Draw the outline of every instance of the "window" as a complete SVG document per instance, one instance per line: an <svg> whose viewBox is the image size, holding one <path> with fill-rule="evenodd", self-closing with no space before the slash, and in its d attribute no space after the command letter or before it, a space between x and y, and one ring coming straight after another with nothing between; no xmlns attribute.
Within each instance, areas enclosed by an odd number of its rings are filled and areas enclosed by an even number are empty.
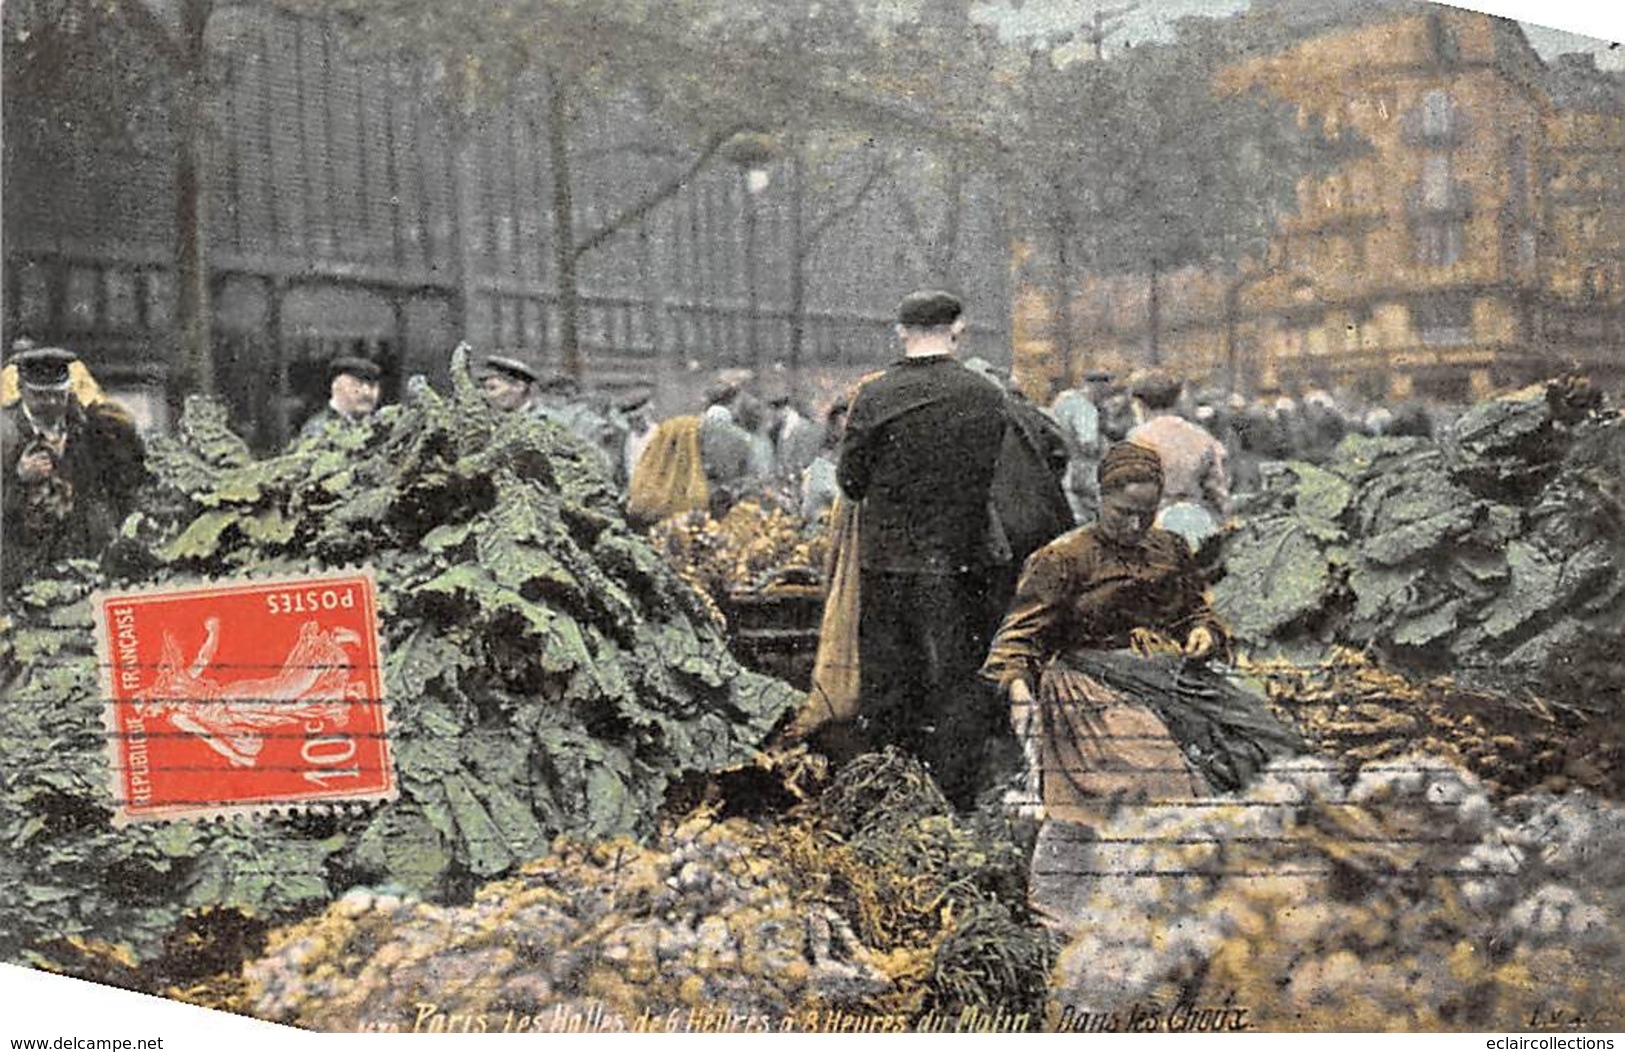
<svg viewBox="0 0 1625 1052"><path fill-rule="evenodd" d="M176 294L175 284L170 272L153 270L146 273L145 299L146 303L146 317L149 328L162 328L172 323Z"/></svg>
<svg viewBox="0 0 1625 1052"><path fill-rule="evenodd" d="M1429 138L1440 138L1447 137L1453 132L1453 105L1449 94L1443 90L1436 89L1426 92L1423 97L1422 116L1422 134Z"/></svg>
<svg viewBox="0 0 1625 1052"><path fill-rule="evenodd" d="M100 274L94 269L75 267L69 270L67 285L67 307L70 324L80 329L97 324Z"/></svg>
<svg viewBox="0 0 1625 1052"><path fill-rule="evenodd" d="M1531 213L1530 198L1531 183L1528 151L1522 136L1515 135L1509 140L1507 150L1508 184L1507 197L1510 214L1516 220L1521 221L1527 219Z"/></svg>
<svg viewBox="0 0 1625 1052"><path fill-rule="evenodd" d="M542 345L542 314L540 306L535 300L526 299L523 305L523 343L526 348L534 349Z"/></svg>
<svg viewBox="0 0 1625 1052"><path fill-rule="evenodd" d="M1520 270L1526 271L1534 267L1536 260L1536 233L1532 230L1525 229L1519 233L1517 245L1517 262Z"/></svg>
<svg viewBox="0 0 1625 1052"><path fill-rule="evenodd" d="M1432 346L1460 345L1470 342L1472 336L1471 315L1471 304L1467 300L1448 298L1424 300L1416 306L1414 312L1414 326L1423 343Z"/></svg>
<svg viewBox="0 0 1625 1052"><path fill-rule="evenodd" d="M134 329L139 324L138 292L134 275L128 271L110 268L105 274L107 314L107 323L111 326L123 330Z"/></svg>
<svg viewBox="0 0 1625 1052"><path fill-rule="evenodd" d="M20 304L19 315L21 323L27 328L37 329L46 326L50 320L50 291L45 268L36 263L31 262L22 264L19 279Z"/></svg>
<svg viewBox="0 0 1625 1052"><path fill-rule="evenodd" d="M1450 207L1452 194L1450 157L1445 154L1431 154L1424 157L1422 176L1422 207L1431 210L1443 210Z"/></svg>
<svg viewBox="0 0 1625 1052"><path fill-rule="evenodd" d="M1464 252L1465 228L1461 221L1453 219L1432 218L1419 221L1415 226L1416 262L1428 266L1450 266L1459 261Z"/></svg>
<svg viewBox="0 0 1625 1052"><path fill-rule="evenodd" d="M1415 394L1424 398L1449 405L1463 405L1470 400L1470 375L1458 372L1452 372L1421 377L1416 381Z"/></svg>

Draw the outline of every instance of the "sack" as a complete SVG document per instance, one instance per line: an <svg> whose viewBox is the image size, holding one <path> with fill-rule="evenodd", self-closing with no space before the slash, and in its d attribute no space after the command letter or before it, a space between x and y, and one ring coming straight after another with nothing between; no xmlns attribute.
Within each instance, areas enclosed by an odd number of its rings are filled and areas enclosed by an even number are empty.
<svg viewBox="0 0 1625 1052"><path fill-rule="evenodd" d="M859 506L843 497L837 497L830 519L831 532L829 586L822 617L810 691L805 704L785 734L792 741L803 738L827 723L851 719L858 713L860 681L859 654L860 575L858 533Z"/></svg>
<svg viewBox="0 0 1625 1052"><path fill-rule="evenodd" d="M1219 524L1208 509L1197 503L1182 501L1170 505L1160 510L1154 522L1155 527L1176 533L1186 540L1193 552L1200 549L1202 542L1219 531Z"/></svg>
<svg viewBox="0 0 1625 1052"><path fill-rule="evenodd" d="M708 509L710 493L701 458L700 418L695 415L670 418L658 425L633 470L629 485L628 518L634 522L645 524L657 522L674 515Z"/></svg>

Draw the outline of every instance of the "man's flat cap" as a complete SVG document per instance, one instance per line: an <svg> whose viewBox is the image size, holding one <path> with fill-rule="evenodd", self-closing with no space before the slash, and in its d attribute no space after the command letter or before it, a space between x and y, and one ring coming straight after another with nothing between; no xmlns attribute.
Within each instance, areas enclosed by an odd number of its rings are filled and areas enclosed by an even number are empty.
<svg viewBox="0 0 1625 1052"><path fill-rule="evenodd" d="M498 374L527 383L535 383L538 378L536 371L522 360L506 356L489 356L484 359L480 372L482 376Z"/></svg>
<svg viewBox="0 0 1625 1052"><path fill-rule="evenodd" d="M1159 404L1170 404L1177 399L1184 385L1182 380L1169 371L1157 367L1137 372L1131 379L1131 390L1135 396L1147 401Z"/></svg>
<svg viewBox="0 0 1625 1052"><path fill-rule="evenodd" d="M379 364L369 359L356 356L340 356L331 360L328 364L327 374L330 381L341 375L350 375L361 381L376 382L381 378L382 370Z"/></svg>
<svg viewBox="0 0 1625 1052"><path fill-rule="evenodd" d="M60 348L46 347L27 349L12 355L11 360L17 366L19 381L23 386L38 389L66 389L70 383L69 365L79 358L73 352Z"/></svg>
<svg viewBox="0 0 1625 1052"><path fill-rule="evenodd" d="M647 406L652 401L653 393L653 388L646 385L639 385L626 390L618 394L616 398L616 407L623 412L632 412Z"/></svg>
<svg viewBox="0 0 1625 1052"><path fill-rule="evenodd" d="M707 406L714 405L729 401L742 391L754 379L754 373L750 369L730 368L719 371L705 387L703 397Z"/></svg>
<svg viewBox="0 0 1625 1052"><path fill-rule="evenodd" d="M950 325L962 315L964 309L959 299L950 293L936 290L912 292L902 300L898 308L898 324L913 328L931 328Z"/></svg>
<svg viewBox="0 0 1625 1052"><path fill-rule="evenodd" d="M1104 371L1089 371L1083 377L1083 381L1087 383L1111 383L1114 378L1114 374Z"/></svg>
<svg viewBox="0 0 1625 1052"><path fill-rule="evenodd" d="M569 395L579 393L581 384L572 376L564 372L553 372L538 381L539 388L546 393Z"/></svg>

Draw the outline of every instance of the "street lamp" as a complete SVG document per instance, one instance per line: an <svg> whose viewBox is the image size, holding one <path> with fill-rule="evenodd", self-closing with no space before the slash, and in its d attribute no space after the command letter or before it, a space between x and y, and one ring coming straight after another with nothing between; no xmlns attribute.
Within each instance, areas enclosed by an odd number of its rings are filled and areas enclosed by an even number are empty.
<svg viewBox="0 0 1625 1052"><path fill-rule="evenodd" d="M738 166L742 173L746 192L744 206L744 263L747 303L747 327L750 363L753 368L760 368L764 358L759 335L760 293L759 267L757 263L758 241L759 199L771 183L771 175L768 166L777 153L777 143L770 135L753 131L742 131L735 135L723 149L724 156Z"/></svg>
<svg viewBox="0 0 1625 1052"><path fill-rule="evenodd" d="M746 191L744 265L746 274L749 354L752 368L761 370L763 359L760 337L760 295L759 268L757 263L759 200L770 184L770 173L766 168L757 166L746 169L745 176Z"/></svg>

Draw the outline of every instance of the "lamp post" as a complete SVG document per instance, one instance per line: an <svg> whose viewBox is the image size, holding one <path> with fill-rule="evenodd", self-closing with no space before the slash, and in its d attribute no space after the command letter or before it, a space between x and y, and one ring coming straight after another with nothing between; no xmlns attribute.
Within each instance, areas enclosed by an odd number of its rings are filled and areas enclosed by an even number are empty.
<svg viewBox="0 0 1625 1052"><path fill-rule="evenodd" d="M761 131L747 130L736 133L721 151L723 157L738 167L742 175L745 192L743 209L744 237L743 259L747 310L747 335L750 366L760 369L763 359L760 337L759 317L761 304L758 251L759 199L772 182L769 167L778 152L778 144L771 135Z"/></svg>
<svg viewBox="0 0 1625 1052"><path fill-rule="evenodd" d="M759 268L757 263L759 199L770 183L770 172L764 167L754 165L745 169L746 196L744 217L745 229L744 261L746 284L748 324L748 349L752 368L759 371L764 363L760 337L760 297Z"/></svg>

